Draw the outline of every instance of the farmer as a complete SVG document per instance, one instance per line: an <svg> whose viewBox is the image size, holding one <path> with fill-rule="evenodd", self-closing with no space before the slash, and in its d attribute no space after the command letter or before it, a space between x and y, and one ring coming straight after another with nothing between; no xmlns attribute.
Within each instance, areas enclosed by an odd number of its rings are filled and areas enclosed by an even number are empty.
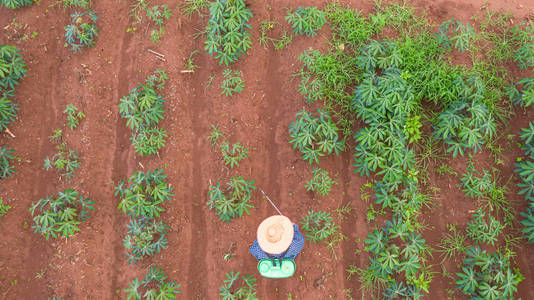
<svg viewBox="0 0 534 300"><path fill-rule="evenodd" d="M286 216L280 215L274 215L264 220L259 226L257 232L257 238L249 249L252 255L256 257L259 260L266 259L270 259L273 261L273 265L276 265L276 260L278 260L281 265L283 259L290 259L294 260L301 251L304 244L304 238L298 229L298 225L292 223Z"/></svg>

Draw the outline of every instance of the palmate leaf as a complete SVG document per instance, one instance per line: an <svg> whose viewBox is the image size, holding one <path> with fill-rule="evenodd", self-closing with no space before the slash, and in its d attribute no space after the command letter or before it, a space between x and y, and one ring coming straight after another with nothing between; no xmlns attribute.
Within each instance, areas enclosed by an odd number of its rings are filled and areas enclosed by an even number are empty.
<svg viewBox="0 0 534 300"><path fill-rule="evenodd" d="M78 224L80 224L80 222L72 221L67 221L69 222L64 222L58 223L59 227L59 228L56 229L57 232L61 232L62 236L69 238L75 234L75 232L80 231L79 227L75 226Z"/></svg>
<svg viewBox="0 0 534 300"><path fill-rule="evenodd" d="M521 213L522 216L526 218L521 221L521 224L525 227L520 232L524 233L529 243L534 243L534 215L525 213Z"/></svg>
<svg viewBox="0 0 534 300"><path fill-rule="evenodd" d="M379 257L378 260L382 265L383 268L389 270L395 271L399 268L400 262L398 258L400 256L396 253L391 251L391 249L385 249L385 250L379 253Z"/></svg>
<svg viewBox="0 0 534 300"><path fill-rule="evenodd" d="M388 241L388 239L384 231L375 229L372 232L368 234L368 238L364 240L365 244L369 245L365 247L365 250L373 253L377 256L384 248Z"/></svg>
<svg viewBox="0 0 534 300"><path fill-rule="evenodd" d="M135 300L141 299L141 296L138 290L139 290L141 284L137 278L133 278L135 279L133 281L129 283L129 288L125 289L124 292L127 293L127 299L130 300L130 299Z"/></svg>
<svg viewBox="0 0 534 300"><path fill-rule="evenodd" d="M16 112L18 109L18 105L11 102L12 101L4 97L0 98L0 130L6 129L9 124L14 120L16 116Z"/></svg>
<svg viewBox="0 0 534 300"><path fill-rule="evenodd" d="M400 270L405 272L407 276L411 276L416 274L421 267L423 265L421 265L419 256L415 255L411 255L407 260L402 262L401 265Z"/></svg>
<svg viewBox="0 0 534 300"><path fill-rule="evenodd" d="M479 287L480 293L483 298L490 300L501 299L501 292L497 286L493 286L487 283L488 282L483 282Z"/></svg>
<svg viewBox="0 0 534 300"><path fill-rule="evenodd" d="M458 286L456 287L461 290L463 294L470 295L474 295L475 292L478 288L478 280L476 276L475 271L472 267L463 267L462 270L463 273L456 273L456 274L459 278L459 279L455 281Z"/></svg>
<svg viewBox="0 0 534 300"><path fill-rule="evenodd" d="M534 161L529 160L525 160L515 165L518 167L514 172L518 173L521 178L525 183L529 183L534 182Z"/></svg>
<svg viewBox="0 0 534 300"><path fill-rule="evenodd" d="M520 137L523 143L527 145L532 145L534 141L534 124L531 122L529 122L529 124L528 128L522 128L519 134Z"/></svg>
<svg viewBox="0 0 534 300"><path fill-rule="evenodd" d="M397 280L392 280L386 290L383 294L386 299L399 299L406 296L407 289L404 285L402 281L401 282L395 281Z"/></svg>
<svg viewBox="0 0 534 300"><path fill-rule="evenodd" d="M501 285L502 289L502 296L505 297L509 298L513 298L513 296L517 291L517 284L522 280L517 278L519 277L516 273L512 273L511 269L508 266L503 284Z"/></svg>
<svg viewBox="0 0 534 300"><path fill-rule="evenodd" d="M15 172L14 168L10 163L10 161L14 160L16 158L12 155L14 152L14 150L9 149L5 146L1 147L0 148L0 178L12 177Z"/></svg>

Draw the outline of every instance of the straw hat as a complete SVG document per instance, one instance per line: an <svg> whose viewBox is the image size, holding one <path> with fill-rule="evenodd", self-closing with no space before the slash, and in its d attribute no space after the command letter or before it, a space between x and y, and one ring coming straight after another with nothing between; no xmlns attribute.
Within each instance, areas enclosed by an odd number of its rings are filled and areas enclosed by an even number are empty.
<svg viewBox="0 0 534 300"><path fill-rule="evenodd" d="M257 238L260 248L267 253L272 254L278 254L282 253L288 249L292 242L294 234L294 230L292 222L286 217L282 215L274 215L264 220L259 226L257 232Z"/></svg>

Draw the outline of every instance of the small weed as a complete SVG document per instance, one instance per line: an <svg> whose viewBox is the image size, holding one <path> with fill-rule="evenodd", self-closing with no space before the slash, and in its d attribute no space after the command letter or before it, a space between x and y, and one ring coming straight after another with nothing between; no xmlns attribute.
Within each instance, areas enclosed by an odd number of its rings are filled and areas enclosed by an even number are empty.
<svg viewBox="0 0 534 300"><path fill-rule="evenodd" d="M229 247L225 254L223 256L223 260L228 261L235 256L235 252L236 244L232 242Z"/></svg>
<svg viewBox="0 0 534 300"><path fill-rule="evenodd" d="M199 16L203 16L202 11L206 9L209 6L210 2L209 0L185 0L185 4L184 5L180 7L180 9L186 16L190 17L196 12Z"/></svg>
<svg viewBox="0 0 534 300"><path fill-rule="evenodd" d="M198 50L195 50L191 52L184 65L185 70L193 72L198 68L198 65L195 64L194 55L198 53Z"/></svg>
<svg viewBox="0 0 534 300"><path fill-rule="evenodd" d="M367 223L369 223L376 220L377 215L384 215L385 213L386 212L382 209L381 208L378 212L374 207L373 204L369 204L369 207L366 214L366 219Z"/></svg>
<svg viewBox="0 0 534 300"><path fill-rule="evenodd" d="M77 7L86 9L90 7L91 1L89 0L61 0L64 7L69 8Z"/></svg>
<svg viewBox="0 0 534 300"><path fill-rule="evenodd" d="M207 138L210 142L212 146L214 146L218 145L220 140L223 138L224 138L224 133L219 129L217 125L215 125L211 124L211 126L212 130Z"/></svg>
<svg viewBox="0 0 534 300"><path fill-rule="evenodd" d="M414 116L407 118L405 127L404 128L404 134L408 137L409 141L409 143L413 143L419 141L421 138L421 133L420 129L422 125L420 121L421 116L419 115L414 115Z"/></svg>
<svg viewBox="0 0 534 300"><path fill-rule="evenodd" d="M442 176L448 175L457 176L458 174L450 165L443 163L436 170L437 173Z"/></svg>
<svg viewBox="0 0 534 300"><path fill-rule="evenodd" d="M348 218L350 215L351 217L351 213L354 208L352 207L350 202L341 207L336 208L333 212L337 213L338 219L343 220L349 219ZM352 215L355 219L356 217L356 215Z"/></svg>
<svg viewBox="0 0 534 300"><path fill-rule="evenodd" d="M134 19L134 24L136 24L141 23L142 19L142 12L146 12L150 0L129 0L131 3L129 11L129 17Z"/></svg>
<svg viewBox="0 0 534 300"><path fill-rule="evenodd" d="M438 251L441 252L442 262L449 260L459 254L464 253L467 248L465 244L466 236L457 230L454 224L447 225L449 233L448 233L443 237L438 245Z"/></svg>
<svg viewBox="0 0 534 300"><path fill-rule="evenodd" d="M260 26L260 36L259 40L260 44L264 46L264 48L268 48L268 42L271 42L275 50L277 51L285 48L290 45L293 39L291 35L288 35L286 31L283 32L279 39L269 36L269 33L273 30L276 25L280 25L279 23L274 21L268 20L263 20Z"/></svg>
<svg viewBox="0 0 534 300"><path fill-rule="evenodd" d="M3 203L3 199L1 197L0 199L0 217L5 215L12 207L8 205Z"/></svg>

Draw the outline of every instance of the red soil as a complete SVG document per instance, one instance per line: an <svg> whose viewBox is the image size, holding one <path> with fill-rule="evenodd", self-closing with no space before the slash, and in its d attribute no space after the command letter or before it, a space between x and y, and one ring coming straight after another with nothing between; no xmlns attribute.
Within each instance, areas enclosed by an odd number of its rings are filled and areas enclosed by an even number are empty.
<svg viewBox="0 0 534 300"><path fill-rule="evenodd" d="M203 38L193 39L192 35L205 27L205 19L183 17L177 9L181 2L166 0L153 4L169 4L174 16L165 26L167 31L160 44L152 43L145 32L146 21L139 25L136 33L128 33L128 1L94 1L93 9L97 11L100 34L95 47L76 55L63 46L64 25L68 23L70 10L50 7L52 1L41 0L41 4L14 11L0 8L0 43L14 45L21 49L30 70L16 91L16 101L21 105L18 120L9 127L17 137L0 136L0 143L9 145L21 159L15 176L1 181L0 196L13 207L0 221L0 231L4 233L0 241L0 299L43 299L54 296L70 299L112 299L125 297L122 291L134 277L144 276L150 265L156 264L181 285L183 299L216 299L225 274L231 270L254 274L260 299L284 299L290 294L298 299L344 299L344 290L351 288L353 297L360 298L359 285L355 276L348 281L345 270L352 264L364 267L369 259L362 242L369 231L384 222L367 223L365 217L368 205L360 197L359 187L371 179L358 176L353 172L351 151L321 159L321 166L333 174L339 183L327 197L316 197L304 189L304 181L309 179L312 169L289 144L288 126L296 114L305 104L291 75L298 70L297 54L310 47L323 49L329 36L327 27L314 38L297 37L288 49L277 52L271 48L265 49L257 42L259 23L266 19L274 19L287 27L283 18L286 6L323 5L321 1L274 2L251 1L254 47L231 68L243 71L246 87L242 94L226 99L219 88L224 67L203 51ZM258 191L254 193L251 214L228 224L221 223L213 211L205 205L209 183L240 175L252 179L266 191L284 213L297 223L309 209L331 210L349 203L354 208L352 216L339 222L347 238L336 251L335 256L322 244L307 243L297 262L297 274L289 280L270 280L258 277L255 260L247 251L255 236L256 225L274 212ZM176 195L161 218L171 225L168 249L135 265L128 265L122 243L128 219L117 209L118 199L112 195L114 184L126 178L142 165L146 168L165 168ZM155 157L141 158L134 152L129 140L130 132L118 113L118 100L157 68L164 68L170 78L165 89L166 113L162 126L168 133L167 146ZM69 240L46 240L31 230L30 203L67 187L74 187L96 202L96 209L79 234ZM463 229L475 204L457 188L458 177L438 177L432 171L430 184L441 189L436 208L424 212L424 222L431 228L424 234L428 243L435 246L450 223L457 223ZM87 116L76 131L65 129L68 144L80 152L82 166L71 183L60 182L57 174L42 170L43 159L55 149L47 137L64 124L62 111L68 102L78 106ZM218 124L232 142L242 142L250 148L251 154L237 169L227 170L207 139L211 124ZM437 24L452 17L465 21L479 10L484 1L455 1L415 1L416 5L426 9L430 20ZM526 279L519 286L519 294L524 299L534 298L534 266L528 254L534 246L522 243L516 261ZM508 10L521 19L534 11L534 5L499 0L490 2L490 8ZM447 297L446 288L454 289L454 285L441 276L438 253L434 260L436 275L431 286L431 295L441 300ZM503 134L515 134L534 117L532 111L517 110L510 127ZM504 178L512 177L514 159L521 154L513 142L506 151L502 171ZM11 27L5 27L14 17L18 23L27 24L22 33L38 32L37 37L18 41ZM201 50L194 58L200 67L194 74L181 74L185 60L193 50ZM475 156L479 167L492 165L492 159L486 151ZM515 179L510 182L510 197L518 200L518 207L524 207L522 197L516 195ZM464 172L466 159L457 159L450 162L457 172ZM367 12L373 7L371 2L354 2L351 6ZM235 257L225 262L222 256L235 243ZM158 60L148 49L164 54L166 61ZM454 272L454 263L450 263L449 271ZM211 76L216 76L208 87Z"/></svg>

